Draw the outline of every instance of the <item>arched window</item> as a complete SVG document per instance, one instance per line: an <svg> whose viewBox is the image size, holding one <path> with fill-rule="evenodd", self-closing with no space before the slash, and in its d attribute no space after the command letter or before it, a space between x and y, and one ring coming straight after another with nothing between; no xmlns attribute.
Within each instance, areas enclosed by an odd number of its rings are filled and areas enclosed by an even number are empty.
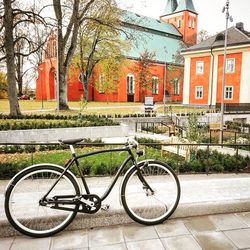
<svg viewBox="0 0 250 250"><path fill-rule="evenodd" d="M158 82L158 77L154 76L152 78L152 94L158 94L159 90L159 82L158 84L159 80Z"/></svg>
<svg viewBox="0 0 250 250"><path fill-rule="evenodd" d="M135 89L134 86L134 75L130 74L128 74L127 77L127 94L134 94Z"/></svg>

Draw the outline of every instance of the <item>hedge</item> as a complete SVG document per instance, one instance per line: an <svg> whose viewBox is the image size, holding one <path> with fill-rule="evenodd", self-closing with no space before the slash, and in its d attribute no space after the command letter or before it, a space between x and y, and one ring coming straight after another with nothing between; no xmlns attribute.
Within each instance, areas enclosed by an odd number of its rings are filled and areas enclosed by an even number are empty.
<svg viewBox="0 0 250 250"><path fill-rule="evenodd" d="M146 155L140 158L142 160L147 158L152 159L158 159L167 162L175 171L182 173L220 173L243 172L250 172L250 158L248 157L224 155L215 151L198 150L197 152L193 152L194 154L190 161L185 161L183 157L172 154L169 154L162 156L159 149L151 147L145 147ZM69 151L58 150L60 151L49 151L29 153L4 154L0 155L0 179L7 179L11 178L22 169L33 164L48 162L63 165L70 156ZM83 173L90 176L103 175L111 175L115 173L123 161L126 157L126 153L118 154L120 153L106 153L99 155L95 155L81 160L80 163L84 166ZM90 152L98 149L90 146L86 148L77 149L78 153ZM73 166L72 171L78 176L78 170Z"/></svg>

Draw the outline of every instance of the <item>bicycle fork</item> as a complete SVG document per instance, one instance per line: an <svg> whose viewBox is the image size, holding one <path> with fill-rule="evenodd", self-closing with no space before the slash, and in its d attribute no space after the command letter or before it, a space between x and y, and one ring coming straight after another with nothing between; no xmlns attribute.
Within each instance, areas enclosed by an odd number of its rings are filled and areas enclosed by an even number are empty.
<svg viewBox="0 0 250 250"><path fill-rule="evenodd" d="M142 183L143 185L143 189L146 189L147 191L147 195L149 195L148 191L148 189L151 193L150 195L153 195L154 193L154 191L148 183L144 177L141 172L141 170L137 163L135 162L137 161L134 161L134 165L135 165L137 169L137 173L136 173L139 179ZM147 167L149 163L148 161L145 161L142 168L145 167Z"/></svg>

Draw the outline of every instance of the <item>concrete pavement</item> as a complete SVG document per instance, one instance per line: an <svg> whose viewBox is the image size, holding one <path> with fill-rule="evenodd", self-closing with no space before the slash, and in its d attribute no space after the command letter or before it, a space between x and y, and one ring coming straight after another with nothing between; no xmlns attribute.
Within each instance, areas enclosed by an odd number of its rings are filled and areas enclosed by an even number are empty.
<svg viewBox="0 0 250 250"><path fill-rule="evenodd" d="M181 175L179 176L181 187L181 196L179 205L176 211L172 216L172 218L183 218L193 216L209 215L223 213L231 213L250 212L250 174L215 174L211 175ZM100 211L94 215L78 214L74 221L66 230L76 230L93 228L105 226L109 226L132 223L132 221L125 212L119 201L119 183L117 183L110 195L104 202L110 204L110 211ZM4 203L4 190L7 184L7 181L0 181L0 237L6 237L18 235L18 234L9 224L6 218L3 205ZM109 184L112 178L112 177L93 177L91 178L87 178L91 192L100 195L104 193L105 189ZM120 182L121 178L117 181Z"/></svg>
<svg viewBox="0 0 250 250"><path fill-rule="evenodd" d="M164 249L171 250L220 250L243 249L250 249L250 212L246 213L224 214L206 216L190 217L182 219L171 219L162 224L154 226L143 226L134 223L126 225L121 225L106 227L102 227L90 229L85 229L74 231L65 231L55 236L39 239L35 239L24 236L20 236L4 238L0 238L0 250L25 250L34 249L38 250L57 249L109 250L120 250L131 249L150 250L155 249L160 250Z"/></svg>

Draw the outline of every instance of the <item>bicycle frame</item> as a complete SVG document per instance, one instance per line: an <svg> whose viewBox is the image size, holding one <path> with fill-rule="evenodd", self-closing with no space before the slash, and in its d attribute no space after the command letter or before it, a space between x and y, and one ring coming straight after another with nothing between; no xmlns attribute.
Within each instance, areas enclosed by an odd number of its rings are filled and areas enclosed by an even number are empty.
<svg viewBox="0 0 250 250"><path fill-rule="evenodd" d="M131 161L134 166L137 167L138 171L138 176L144 185L145 185L152 191L153 191L147 183L141 174L135 158L133 154L131 149L127 147L124 148L120 148L101 150L96 151L83 154L77 156L73 150L72 157L64 166L64 170L52 186L48 191L43 197L42 199L45 199L53 189L65 173L69 170L71 166L75 163L77 167L81 177L82 182L86 192L86 194L91 194L89 188L81 170L80 165L78 160L89 156L96 155L104 153L113 152L126 152L128 153L128 157L124 160L122 164L119 168L114 178L102 196L103 197L100 197L101 201L105 200L112 190L123 170L125 168L129 161Z"/></svg>

